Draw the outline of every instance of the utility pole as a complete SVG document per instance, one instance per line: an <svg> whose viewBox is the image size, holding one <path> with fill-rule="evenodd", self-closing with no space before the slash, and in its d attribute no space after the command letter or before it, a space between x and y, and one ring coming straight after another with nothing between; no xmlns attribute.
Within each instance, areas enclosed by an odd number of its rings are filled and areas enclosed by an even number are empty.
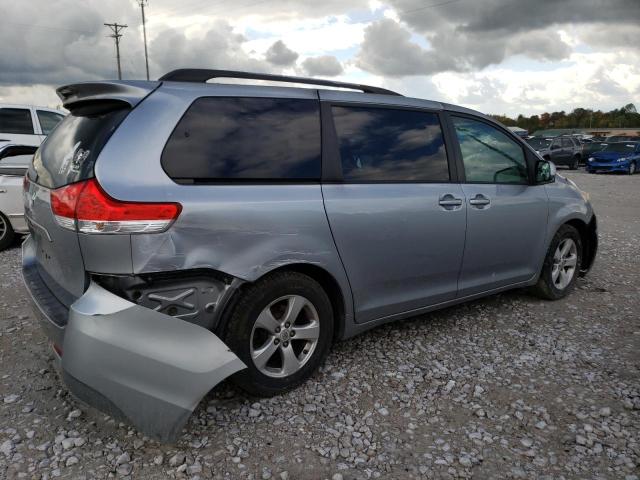
<svg viewBox="0 0 640 480"><path fill-rule="evenodd" d="M119 32L123 29L128 27L127 24L123 25L116 23L104 23L104 25L108 27L112 30L113 34L109 36L115 39L116 53L117 59L118 79L120 80L122 79L120 58L119 41L122 36L123 35Z"/></svg>
<svg viewBox="0 0 640 480"><path fill-rule="evenodd" d="M145 59L146 73L146 77L149 81L149 66L148 62L147 39L146 31L145 10L145 5L148 4L148 0L139 0L139 4L141 8L142 18L143 31L144 45Z"/></svg>

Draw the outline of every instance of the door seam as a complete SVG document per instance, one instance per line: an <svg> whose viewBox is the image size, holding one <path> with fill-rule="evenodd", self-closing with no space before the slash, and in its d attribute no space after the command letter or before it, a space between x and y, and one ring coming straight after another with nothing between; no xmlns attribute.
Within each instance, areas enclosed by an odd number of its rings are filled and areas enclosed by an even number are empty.
<svg viewBox="0 0 640 480"><path fill-rule="evenodd" d="M358 324L356 317L355 300L352 287L349 276L348 272L344 263L333 232L326 207L325 199L324 194L324 186L321 182L320 186L322 201L323 208L325 216L331 237L339 260L344 272L350 292L351 299L351 303L353 314L353 322ZM346 317L345 320L346 323Z"/></svg>

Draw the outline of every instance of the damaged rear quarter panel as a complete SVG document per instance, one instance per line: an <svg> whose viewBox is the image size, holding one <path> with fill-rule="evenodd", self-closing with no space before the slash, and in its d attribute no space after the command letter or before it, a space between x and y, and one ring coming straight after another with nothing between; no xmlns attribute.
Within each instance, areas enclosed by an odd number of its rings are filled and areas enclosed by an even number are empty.
<svg viewBox="0 0 640 480"><path fill-rule="evenodd" d="M136 274L163 271L208 268L248 281L254 281L273 269L290 264L308 263L322 267L336 279L347 299L350 292L346 276L335 247L326 217L320 184L276 185L176 185L175 199L184 206L180 216L166 233L132 236L133 269ZM347 316L351 315L350 300L346 304Z"/></svg>

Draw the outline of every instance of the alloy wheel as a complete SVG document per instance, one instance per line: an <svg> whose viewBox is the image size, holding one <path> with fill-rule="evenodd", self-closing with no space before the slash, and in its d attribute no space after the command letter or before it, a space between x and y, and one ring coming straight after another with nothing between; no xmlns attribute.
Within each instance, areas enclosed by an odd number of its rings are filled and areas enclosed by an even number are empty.
<svg viewBox="0 0 640 480"><path fill-rule="evenodd" d="M299 371L312 356L318 344L320 333L320 324L318 314L312 303L304 297L299 295L286 295L275 300L265 307L255 321L250 340L250 351L252 360L257 369L265 375L272 377L287 377Z"/></svg>
<svg viewBox="0 0 640 480"><path fill-rule="evenodd" d="M563 291L571 282L576 272L578 256L577 253L577 247L573 239L569 238L566 238L560 242L554 254L553 261L553 266L551 274L553 283L556 288Z"/></svg>
<svg viewBox="0 0 640 480"><path fill-rule="evenodd" d="M6 222L2 215L0 215L0 241L2 241L6 235L8 230Z"/></svg>

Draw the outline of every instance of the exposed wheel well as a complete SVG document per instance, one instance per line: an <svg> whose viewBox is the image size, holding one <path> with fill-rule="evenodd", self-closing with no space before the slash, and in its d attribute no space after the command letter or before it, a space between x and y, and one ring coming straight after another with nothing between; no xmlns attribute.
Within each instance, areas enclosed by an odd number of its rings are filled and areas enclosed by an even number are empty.
<svg viewBox="0 0 640 480"><path fill-rule="evenodd" d="M331 303L334 315L334 341L341 338L344 330L345 314L345 301L340 286L332 275L322 268L312 264L299 263L282 266L268 272L265 276L277 272L288 271L292 271L304 274L312 278L320 284L327 294ZM226 307L215 333L223 333L226 327L226 323L238 299L244 293L242 285L235 294L233 298Z"/></svg>
<svg viewBox="0 0 640 480"><path fill-rule="evenodd" d="M580 274L585 275L592 265L595 258L597 247L597 228L595 215L594 214L591 221L588 225L584 221L577 219L569 220L566 224L573 226L579 233L581 238L583 251L583 256Z"/></svg>

